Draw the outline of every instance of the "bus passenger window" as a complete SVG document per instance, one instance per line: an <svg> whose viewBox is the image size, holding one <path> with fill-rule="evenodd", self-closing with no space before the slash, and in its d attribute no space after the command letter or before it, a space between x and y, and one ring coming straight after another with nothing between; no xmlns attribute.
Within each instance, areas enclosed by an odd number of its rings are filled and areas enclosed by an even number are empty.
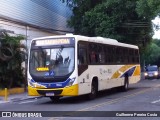
<svg viewBox="0 0 160 120"><path fill-rule="evenodd" d="M99 55L99 59L100 63L105 63L105 57L104 53L100 53Z"/></svg>
<svg viewBox="0 0 160 120"><path fill-rule="evenodd" d="M78 58L80 66L82 64L86 64L87 62L86 53L87 53L86 49L79 49Z"/></svg>
<svg viewBox="0 0 160 120"><path fill-rule="evenodd" d="M95 63L96 61L96 55L94 51L92 51L90 55L90 59L91 63Z"/></svg>

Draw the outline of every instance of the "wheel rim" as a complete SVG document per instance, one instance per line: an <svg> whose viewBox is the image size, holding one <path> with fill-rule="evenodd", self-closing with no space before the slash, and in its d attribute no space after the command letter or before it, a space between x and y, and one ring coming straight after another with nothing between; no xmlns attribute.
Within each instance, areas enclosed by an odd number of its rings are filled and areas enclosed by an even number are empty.
<svg viewBox="0 0 160 120"><path fill-rule="evenodd" d="M96 89L94 85L92 85L91 92L92 95L95 95L96 93Z"/></svg>
<svg viewBox="0 0 160 120"><path fill-rule="evenodd" d="M93 99L96 97L96 91L97 93L96 88L96 83L93 82L91 88L90 98Z"/></svg>
<svg viewBox="0 0 160 120"><path fill-rule="evenodd" d="M125 90L129 89L128 88L128 84L129 86L128 81L126 81L125 84Z"/></svg>
<svg viewBox="0 0 160 120"><path fill-rule="evenodd" d="M128 89L128 83L125 84L125 89Z"/></svg>

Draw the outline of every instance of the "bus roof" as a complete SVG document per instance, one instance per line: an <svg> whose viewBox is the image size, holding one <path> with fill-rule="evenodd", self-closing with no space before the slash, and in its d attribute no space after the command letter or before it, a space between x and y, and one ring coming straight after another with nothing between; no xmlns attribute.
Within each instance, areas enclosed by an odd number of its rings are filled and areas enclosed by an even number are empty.
<svg viewBox="0 0 160 120"><path fill-rule="evenodd" d="M106 44L118 46L126 47L131 48L138 49L138 46L124 43L118 42L117 40L108 38L100 37L99 36L95 37L90 37L79 35L67 34L65 35L59 35L51 36L41 37L33 39L34 40L48 39L60 37L74 37L79 41L80 40L92 42Z"/></svg>

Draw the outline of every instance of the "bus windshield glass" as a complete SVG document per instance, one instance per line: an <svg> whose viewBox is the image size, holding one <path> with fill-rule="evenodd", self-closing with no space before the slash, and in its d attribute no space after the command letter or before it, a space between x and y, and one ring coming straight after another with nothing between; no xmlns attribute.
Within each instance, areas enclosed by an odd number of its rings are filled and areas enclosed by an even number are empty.
<svg viewBox="0 0 160 120"><path fill-rule="evenodd" d="M37 49L32 49L30 55L30 63L29 68L31 75L38 76L46 76L59 77L67 75L73 72L74 68L74 47L56 47L44 48L40 47Z"/></svg>

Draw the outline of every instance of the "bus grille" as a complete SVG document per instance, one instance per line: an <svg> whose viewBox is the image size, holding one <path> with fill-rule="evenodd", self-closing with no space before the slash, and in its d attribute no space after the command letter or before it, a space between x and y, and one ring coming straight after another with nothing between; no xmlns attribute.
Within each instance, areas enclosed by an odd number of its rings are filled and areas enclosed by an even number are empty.
<svg viewBox="0 0 160 120"><path fill-rule="evenodd" d="M58 95L62 93L62 90L37 90L38 93L42 95L46 95L46 93L55 93L53 94Z"/></svg>

